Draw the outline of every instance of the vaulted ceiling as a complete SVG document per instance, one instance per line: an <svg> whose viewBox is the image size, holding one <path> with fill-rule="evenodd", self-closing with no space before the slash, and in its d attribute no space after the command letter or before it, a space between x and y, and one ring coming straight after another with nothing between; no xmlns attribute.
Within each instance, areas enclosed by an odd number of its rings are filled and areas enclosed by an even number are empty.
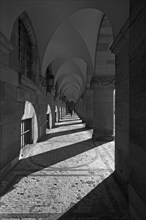
<svg viewBox="0 0 146 220"><path fill-rule="evenodd" d="M51 64L55 77L55 81L58 85L59 94L67 96L67 100L76 102L84 91L87 81L87 74L90 75L97 74L102 69L103 74L110 71L113 74L113 57L109 52L109 46L113 39L117 34L127 18L128 18L128 0L98 0L94 1L90 0L85 1L81 0L67 0L69 1L55 0L51 1L47 0L0 0L1 6L1 10L0 31L10 40L13 25L18 16L23 12L26 11L31 21L37 38L42 71L42 75L44 75L49 64Z"/></svg>

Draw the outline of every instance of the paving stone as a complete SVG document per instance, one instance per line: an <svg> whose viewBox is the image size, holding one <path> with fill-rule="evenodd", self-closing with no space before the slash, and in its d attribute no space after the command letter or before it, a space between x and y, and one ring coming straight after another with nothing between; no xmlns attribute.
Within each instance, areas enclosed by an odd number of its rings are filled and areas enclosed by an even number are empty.
<svg viewBox="0 0 146 220"><path fill-rule="evenodd" d="M46 138L39 143L32 145L25 149L23 156L16 167L7 175L0 185L0 192L1 196L0 203L0 215L1 219L46 219L51 220L60 219L98 219L102 220L107 219L128 219L128 202L121 188L114 179L114 142L102 143L92 143L92 130L87 130L78 118L75 116L74 120L67 115L61 123L56 124L57 127L51 130L47 130ZM72 122L72 126L68 124Z"/></svg>

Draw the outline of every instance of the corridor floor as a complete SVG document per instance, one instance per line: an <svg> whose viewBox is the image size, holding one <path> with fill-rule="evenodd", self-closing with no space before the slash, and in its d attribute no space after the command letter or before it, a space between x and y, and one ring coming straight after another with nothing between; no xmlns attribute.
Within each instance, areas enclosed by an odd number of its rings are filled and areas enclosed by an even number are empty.
<svg viewBox="0 0 146 220"><path fill-rule="evenodd" d="M67 115L63 118L61 122L57 123L55 128L51 130L47 130L47 134L43 140L37 144L26 147L26 148L19 162L9 174L5 178L0 185L0 219L4 220L9 219L32 219L64 220L62 219L71 220L75 219L82 220L92 219L97 220L128 220L128 207L126 195L116 180L114 172L114 141L105 143L101 142L92 143L92 130L86 129L85 126L75 114L73 116Z"/></svg>

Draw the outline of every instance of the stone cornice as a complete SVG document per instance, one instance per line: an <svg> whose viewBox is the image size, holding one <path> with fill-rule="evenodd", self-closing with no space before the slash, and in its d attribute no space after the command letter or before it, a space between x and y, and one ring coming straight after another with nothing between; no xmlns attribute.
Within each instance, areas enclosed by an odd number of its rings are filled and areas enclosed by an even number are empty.
<svg viewBox="0 0 146 220"><path fill-rule="evenodd" d="M122 28L119 33L114 40L114 41L110 47L110 49L112 53L117 54L117 53L120 49L123 44L123 42L129 38L129 19L127 19L127 20Z"/></svg>
<svg viewBox="0 0 146 220"><path fill-rule="evenodd" d="M113 75L96 75L91 79L90 84L91 88L96 87L114 87L115 81L115 76Z"/></svg>
<svg viewBox="0 0 146 220"><path fill-rule="evenodd" d="M0 50L7 54L11 53L9 52L13 50L13 48L11 44L7 38L0 32Z"/></svg>

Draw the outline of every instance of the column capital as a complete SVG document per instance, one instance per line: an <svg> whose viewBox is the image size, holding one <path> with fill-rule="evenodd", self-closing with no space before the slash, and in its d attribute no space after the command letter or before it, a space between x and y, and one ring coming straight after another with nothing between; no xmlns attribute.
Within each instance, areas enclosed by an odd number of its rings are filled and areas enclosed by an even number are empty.
<svg viewBox="0 0 146 220"><path fill-rule="evenodd" d="M113 75L97 75L93 76L90 82L90 84L91 88L96 87L113 87L115 82L115 76Z"/></svg>

